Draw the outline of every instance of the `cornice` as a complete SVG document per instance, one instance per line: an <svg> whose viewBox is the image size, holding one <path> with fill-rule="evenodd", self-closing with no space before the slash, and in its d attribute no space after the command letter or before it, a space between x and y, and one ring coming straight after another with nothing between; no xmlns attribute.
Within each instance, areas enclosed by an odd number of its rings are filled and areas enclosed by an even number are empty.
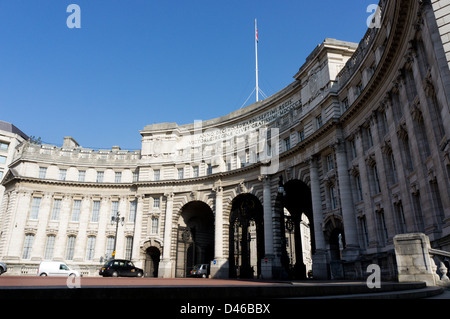
<svg viewBox="0 0 450 319"><path fill-rule="evenodd" d="M400 0L398 1L392 1L388 2L396 5L390 34L382 56L378 65L373 75L358 97L344 114L340 118L340 122L344 123L350 119L361 110L365 106L372 96L374 96L388 77L387 75L392 71L392 67L398 59L404 58L401 49L408 40L405 35L407 27L412 23L408 23L412 18L414 10L413 9L416 5L418 1L404 0ZM383 41L376 39L373 43L383 43ZM377 37L381 36L378 32Z"/></svg>

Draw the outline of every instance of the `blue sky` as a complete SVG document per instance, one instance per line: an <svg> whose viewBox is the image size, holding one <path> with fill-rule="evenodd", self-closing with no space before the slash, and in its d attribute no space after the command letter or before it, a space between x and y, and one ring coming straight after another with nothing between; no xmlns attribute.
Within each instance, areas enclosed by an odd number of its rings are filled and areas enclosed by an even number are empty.
<svg viewBox="0 0 450 319"><path fill-rule="evenodd" d="M108 148L118 144L122 149L140 149L141 137L139 133L145 125L163 122L190 123L222 116L240 108L255 87L254 18L258 19L259 46L258 51L260 87L268 97L293 82L293 77L313 49L327 37L359 43L367 29L366 21L370 14L365 10L377 0L238 0L13 0L0 0L0 119L14 124L27 134L39 137L46 143L61 144L64 136L73 136L83 147ZM70 4L78 4L81 10L81 29L67 28L66 21L71 13L65 12ZM256 101L252 95L246 105Z"/></svg>

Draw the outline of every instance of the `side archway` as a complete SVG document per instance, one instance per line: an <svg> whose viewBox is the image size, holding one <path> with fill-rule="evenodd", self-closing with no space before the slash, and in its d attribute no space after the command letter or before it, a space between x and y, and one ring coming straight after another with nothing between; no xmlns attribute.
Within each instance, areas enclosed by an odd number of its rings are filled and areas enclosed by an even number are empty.
<svg viewBox="0 0 450 319"><path fill-rule="evenodd" d="M144 277L158 277L158 273L159 265L161 254L161 244L153 239L151 239L143 244L141 252L142 251L145 257L144 264Z"/></svg>
<svg viewBox="0 0 450 319"><path fill-rule="evenodd" d="M282 186L283 191L277 199L277 205L283 207L284 220L282 221L284 246L282 254L285 254L288 258L284 257L282 261L290 276L296 279L305 279L309 270L306 265L306 254L311 255L315 252L314 226L312 222L313 218L312 202L311 191L308 185L302 181L296 179L287 181L284 185L280 178L280 186ZM308 234L304 233L308 230Z"/></svg>
<svg viewBox="0 0 450 319"><path fill-rule="evenodd" d="M231 278L258 278L261 274L261 261L264 256L264 232L263 207L258 199L255 195L248 193L238 195L233 199L230 216L229 233L229 269Z"/></svg>
<svg viewBox="0 0 450 319"><path fill-rule="evenodd" d="M186 203L181 209L180 217L178 221L176 263L176 268L175 277L187 277L195 264L210 264L214 257L214 215L211 209L206 203L197 200Z"/></svg>

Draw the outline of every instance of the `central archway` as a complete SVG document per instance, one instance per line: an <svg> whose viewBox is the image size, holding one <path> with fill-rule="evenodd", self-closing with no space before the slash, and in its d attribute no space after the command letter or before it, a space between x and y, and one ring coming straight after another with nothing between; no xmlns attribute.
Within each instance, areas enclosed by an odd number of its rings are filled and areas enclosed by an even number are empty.
<svg viewBox="0 0 450 319"><path fill-rule="evenodd" d="M289 255L289 259L291 262L288 267L290 276L296 279L302 279L306 278L308 270L304 259L305 257L304 247L310 247L310 254L314 254L315 248L314 232L313 215L311 191L307 184L302 181L294 179L288 181L283 185L284 193L278 205L282 205L288 212L285 215L286 236L289 234L285 243L289 243L291 245L285 253ZM305 236L304 231L306 230L303 226L309 227L309 236ZM301 242L308 239L305 237L310 237L310 243ZM302 228L304 229L302 234Z"/></svg>
<svg viewBox="0 0 450 319"><path fill-rule="evenodd" d="M229 232L229 269L231 278L252 278L261 276L261 260L264 256L264 233L263 208L259 200L256 196L247 193L239 195L233 199L230 217Z"/></svg>
<svg viewBox="0 0 450 319"><path fill-rule="evenodd" d="M186 204L182 207L180 217L178 222L177 243L176 266L176 277L187 277L195 264L210 264L214 257L214 216L210 207L205 203L201 201L193 201Z"/></svg>

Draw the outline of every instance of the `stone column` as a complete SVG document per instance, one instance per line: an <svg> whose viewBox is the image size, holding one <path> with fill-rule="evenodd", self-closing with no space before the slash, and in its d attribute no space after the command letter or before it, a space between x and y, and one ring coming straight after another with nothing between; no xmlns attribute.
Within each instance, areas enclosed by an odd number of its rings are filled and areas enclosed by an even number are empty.
<svg viewBox="0 0 450 319"><path fill-rule="evenodd" d="M132 255L132 259L135 260L140 260L140 244L142 237L141 239L142 233L142 227L138 227L137 225L142 225L143 211L143 206L144 196L140 195L139 194L136 198L137 204L136 209L136 213L134 223L135 224L134 229L135 229L133 242ZM142 269L143 267L145 262L144 261L140 261L141 263Z"/></svg>
<svg viewBox="0 0 450 319"><path fill-rule="evenodd" d="M327 253L324 235L322 228L323 217L321 196L320 191L320 184L317 159L314 155L309 161L310 167L310 181L313 213L314 233L316 248L316 252L312 257L313 261L312 265L313 273L313 277L317 279L328 279Z"/></svg>
<svg viewBox="0 0 450 319"><path fill-rule="evenodd" d="M337 167L339 186L340 200L343 218L345 238L346 247L343 252L344 259L353 260L359 255L359 248L356 223L352 193L345 149L344 140L339 140L334 145L336 156Z"/></svg>
<svg viewBox="0 0 450 319"><path fill-rule="evenodd" d="M264 279L271 279L273 276L274 250L273 245L273 231L272 209L271 198L270 185L271 179L269 175L262 175L259 179L263 181L263 201L264 223L264 231L265 257L261 264L261 274Z"/></svg>
<svg viewBox="0 0 450 319"><path fill-rule="evenodd" d="M163 254L162 259L159 265L159 269L158 271L159 277L168 278L174 277L172 275L171 245L172 247L172 227L173 209L173 205L174 193L167 193L163 195L166 197L166 211L164 233Z"/></svg>
<svg viewBox="0 0 450 319"><path fill-rule="evenodd" d="M210 267L211 267L211 277L218 278L228 278L228 268L227 258L224 257L223 250L224 252L223 241L223 188L220 186L218 186L212 189L215 191L215 251L215 256Z"/></svg>

